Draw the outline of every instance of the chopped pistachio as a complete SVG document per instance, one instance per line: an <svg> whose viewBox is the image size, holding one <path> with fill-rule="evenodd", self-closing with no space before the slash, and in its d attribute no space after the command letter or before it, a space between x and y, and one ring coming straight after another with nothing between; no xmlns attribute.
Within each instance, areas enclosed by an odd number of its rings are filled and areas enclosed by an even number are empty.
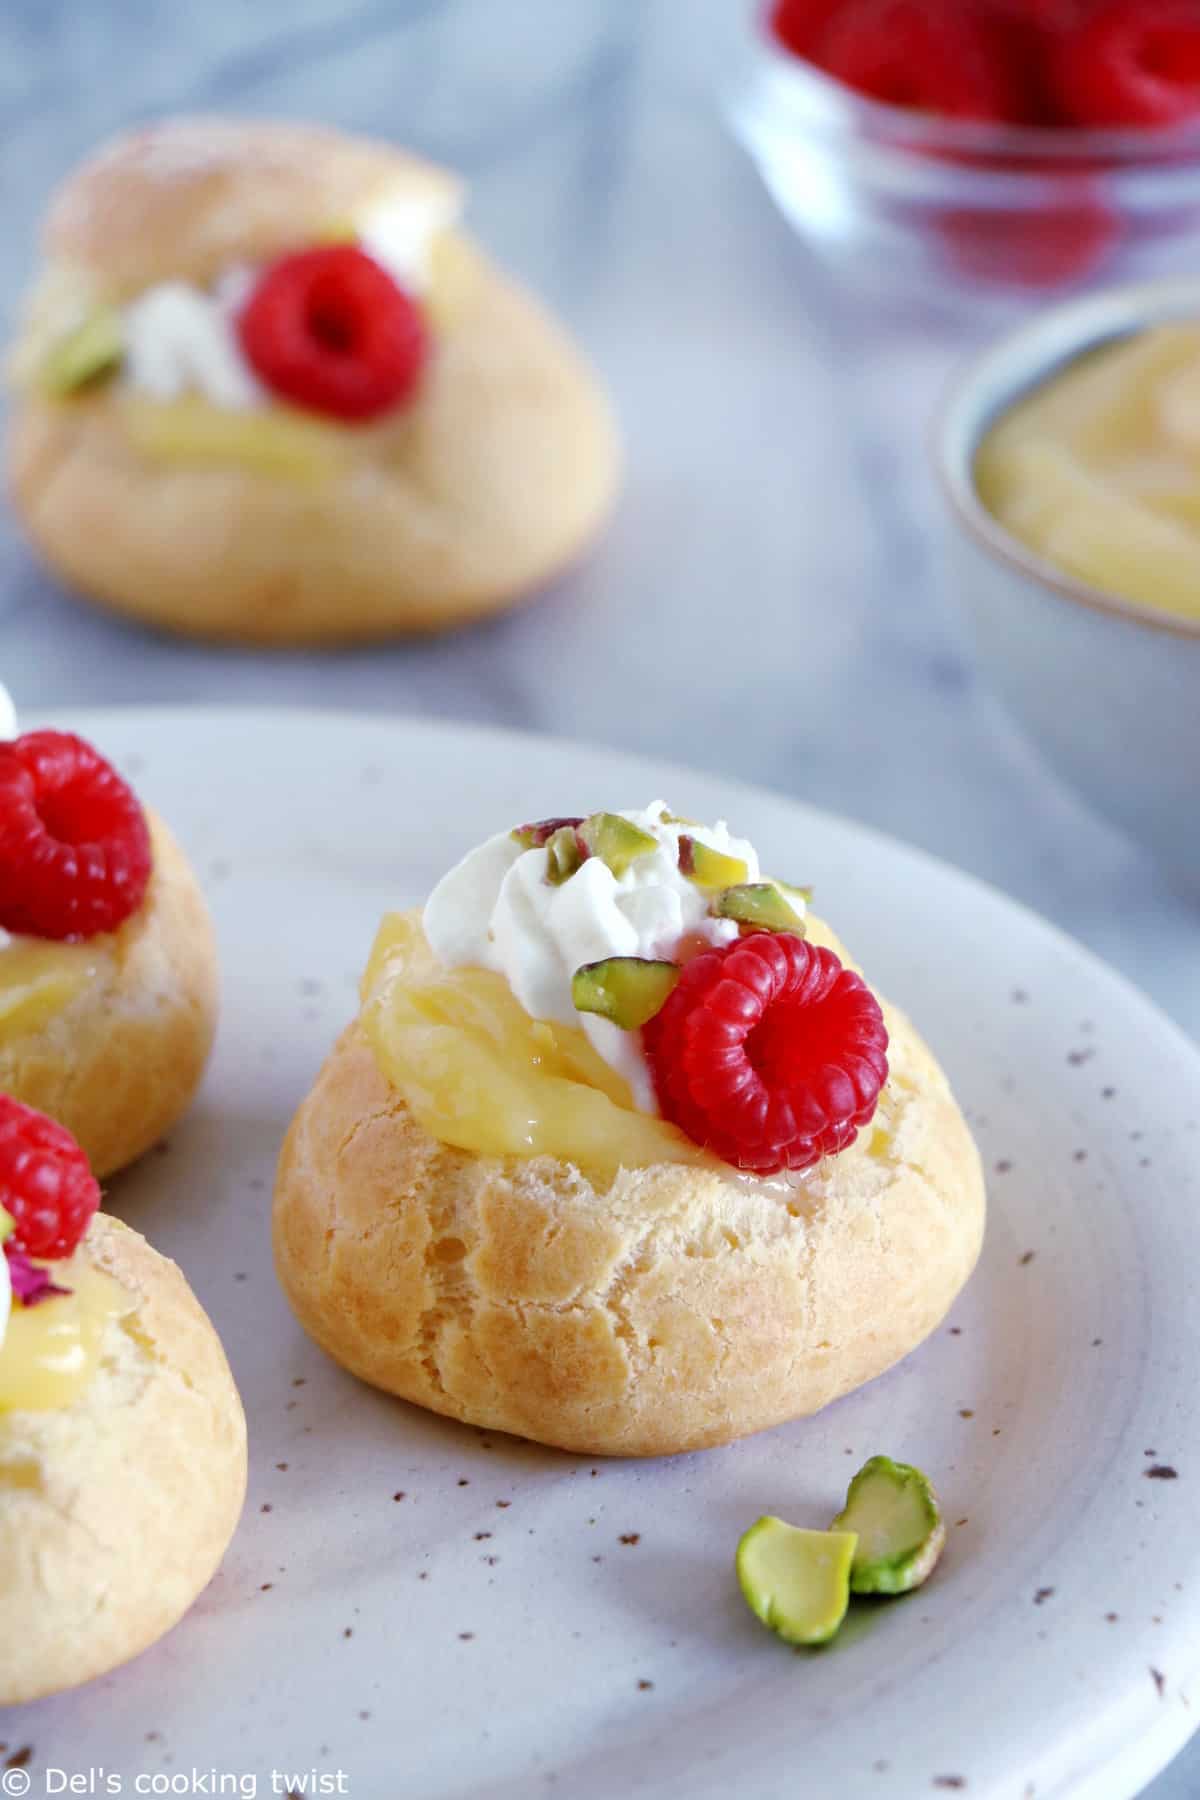
<svg viewBox="0 0 1200 1800"><path fill-rule="evenodd" d="M602 1016L626 1031L638 1030L660 1011L679 979L681 971L673 962L618 956L587 964L575 971L572 980L572 999L578 1011Z"/></svg>
<svg viewBox="0 0 1200 1800"><path fill-rule="evenodd" d="M830 1529L855 1532L858 1542L849 1579L853 1593L893 1595L905 1593L922 1584L934 1570L944 1545L945 1529L936 1495L931 1483L919 1469L883 1456L873 1456L854 1477L849 1486L846 1503Z"/></svg>
<svg viewBox="0 0 1200 1800"><path fill-rule="evenodd" d="M796 1528L776 1517L764 1516L742 1536L737 1549L736 1566L743 1597L756 1616L787 1643L799 1645L823 1645L835 1635L845 1617L849 1600L851 1566L858 1540L852 1531L816 1531Z"/></svg>

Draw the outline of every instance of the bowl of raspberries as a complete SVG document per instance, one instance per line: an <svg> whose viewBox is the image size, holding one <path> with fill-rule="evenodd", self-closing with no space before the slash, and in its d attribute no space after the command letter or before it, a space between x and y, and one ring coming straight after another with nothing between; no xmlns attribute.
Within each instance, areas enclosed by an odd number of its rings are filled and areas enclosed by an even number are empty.
<svg viewBox="0 0 1200 1800"><path fill-rule="evenodd" d="M920 276L926 292L960 305L975 296L1061 291L1111 277L1176 272L1200 255L1200 0L767 0L743 11L742 51L725 91L731 120L783 211L809 237L888 293L903 292L906 276Z"/></svg>

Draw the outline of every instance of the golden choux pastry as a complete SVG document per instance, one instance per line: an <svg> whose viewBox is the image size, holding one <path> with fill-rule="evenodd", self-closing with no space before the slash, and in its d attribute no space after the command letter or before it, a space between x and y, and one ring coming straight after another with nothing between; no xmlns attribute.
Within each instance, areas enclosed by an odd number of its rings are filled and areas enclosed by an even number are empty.
<svg viewBox="0 0 1200 1800"><path fill-rule="evenodd" d="M179 1622L218 1568L240 1516L247 1482L246 1428L241 1402L217 1335L177 1267L128 1227L98 1214L72 1258L47 1265L54 1282L71 1291L24 1309L14 1295L0 1362L0 1706L24 1703L96 1678L139 1654ZM67 1337L77 1348L68 1374L60 1351Z"/></svg>
<svg viewBox="0 0 1200 1800"><path fill-rule="evenodd" d="M165 629L250 643L311 644L446 629L527 597L582 553L613 503L620 461L611 413L597 382L556 322L457 229L461 189L454 177L390 145L308 125L188 118L157 123L112 141L69 178L51 205L44 234L44 267L11 363L17 388L7 453L13 502L36 547L66 584L114 609Z"/></svg>
<svg viewBox="0 0 1200 1800"><path fill-rule="evenodd" d="M214 1038L218 1004L217 950L211 920L191 867L162 821L141 812L127 787L120 785L135 826L144 817L150 871L141 900L121 922L72 942L32 929L19 911L26 875L20 863L8 864L0 834L0 926L17 917L11 932L0 929L0 1090L58 1120L79 1140L100 1180L132 1162L163 1137L187 1109L200 1082ZM55 733L14 740L17 747L49 740L54 748L76 742ZM10 766L13 745L0 744L0 790ZM107 770L87 745L82 750Z"/></svg>
<svg viewBox="0 0 1200 1800"><path fill-rule="evenodd" d="M565 885L552 885L541 925L529 926L529 899L542 891L523 863L545 854L537 844L515 855L497 838L448 876L424 912L387 921L364 983L363 1010L338 1043L290 1127L278 1170L273 1229L278 1276L302 1326L340 1363L377 1387L452 1417L585 1454L658 1455L707 1447L813 1412L886 1370L934 1330L973 1270L984 1230L985 1196L979 1155L941 1069L906 1017L884 1005L889 1067L872 1118L840 1153L822 1155L803 1171L761 1174L734 1167L666 1120L630 1106L637 1072L597 1029L587 1038L553 1004L553 932L578 930L584 895L566 926ZM761 908L761 893L788 894L802 916L778 914L796 958L846 957L829 931L779 885L761 882L728 837L715 840L732 882L713 904ZM605 980L603 1019L581 1009L576 1022L608 1029L633 992L633 1018L645 1013L644 992L665 964L623 956L586 963L591 976L573 991L589 1010ZM686 991L677 969L654 1053L660 1072L670 1058L668 1011ZM633 893L626 870L591 909L591 945L606 906ZM726 955L769 936L733 921L716 950ZM512 990L537 981L551 1020L530 1018ZM676 822L643 814L632 816L669 850ZM499 968L515 931L525 931L525 956L511 959L512 987ZM846 1041L877 1030L879 1008ZM852 1047L841 1060L869 1083ZM524 1132L538 1154L514 1154Z"/></svg>

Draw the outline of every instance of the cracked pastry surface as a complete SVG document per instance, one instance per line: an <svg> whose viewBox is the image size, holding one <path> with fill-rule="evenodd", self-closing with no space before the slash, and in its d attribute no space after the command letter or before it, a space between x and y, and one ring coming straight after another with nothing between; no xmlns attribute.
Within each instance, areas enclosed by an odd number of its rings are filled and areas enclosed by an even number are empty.
<svg viewBox="0 0 1200 1800"><path fill-rule="evenodd" d="M117 933L95 940L98 974L60 1012L28 1029L0 1037L0 1090L59 1121L78 1140L99 1180L130 1163L162 1137L188 1106L202 1075L215 1035L218 1001L217 951L210 918L191 867L166 827L148 813L155 863L144 903Z"/></svg>
<svg viewBox="0 0 1200 1800"><path fill-rule="evenodd" d="M175 1624L212 1577L237 1524L246 1483L246 1428L241 1403L217 1335L177 1267L131 1230L108 1216L96 1215L81 1253L128 1293L128 1309L107 1323L95 1373L73 1404L56 1409L0 1413L0 1705L23 1703L91 1679L135 1656Z"/></svg>
<svg viewBox="0 0 1200 1800"><path fill-rule="evenodd" d="M983 1233L985 1197L978 1152L938 1064L906 1018L886 1006L892 1073L874 1122L852 1147L799 1178L758 1180L718 1163L625 1168L599 1187L572 1164L552 1158L483 1157L438 1143L416 1122L401 1093L387 1083L357 1022L342 1036L293 1122L279 1166L274 1217L276 1262L282 1284L303 1326L340 1363L374 1385L454 1418L590 1454L661 1455L712 1446L814 1411L879 1374L914 1348L938 1324L974 1267ZM809 936L843 954L829 931L812 919Z"/></svg>

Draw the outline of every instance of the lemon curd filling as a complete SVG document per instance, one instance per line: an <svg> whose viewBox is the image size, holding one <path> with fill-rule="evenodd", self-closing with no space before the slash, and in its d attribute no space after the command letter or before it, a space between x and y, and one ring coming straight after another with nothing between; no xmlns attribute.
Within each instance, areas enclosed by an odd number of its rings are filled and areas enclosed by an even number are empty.
<svg viewBox="0 0 1200 1800"><path fill-rule="evenodd" d="M980 498L999 523L1030 549L1067 574L1155 611L1190 619L1200 618L1200 326L1191 323L1148 330L1085 354L1013 406L990 430L976 455L975 476Z"/></svg>
<svg viewBox="0 0 1200 1800"><path fill-rule="evenodd" d="M108 1322L130 1308L130 1295L112 1277L94 1268L83 1254L49 1266L54 1283L72 1291L25 1308L14 1300L0 1357L0 1411L57 1409L71 1405L90 1381L98 1361L102 1341Z"/></svg>
<svg viewBox="0 0 1200 1800"><path fill-rule="evenodd" d="M434 969L425 975L428 954L418 922L408 915L389 915L382 924L363 983L362 1022L383 1074L403 1095L422 1127L442 1143L484 1155L550 1156L601 1172L665 1162L699 1164L712 1160L669 1123L636 1110L627 1083L598 1054L580 1029L531 1018L516 1000L503 976L479 968Z"/></svg>
<svg viewBox="0 0 1200 1800"><path fill-rule="evenodd" d="M7 1043L43 1027L112 966L116 953L116 937L108 934L77 945L30 937L14 937L0 949L0 1043Z"/></svg>

